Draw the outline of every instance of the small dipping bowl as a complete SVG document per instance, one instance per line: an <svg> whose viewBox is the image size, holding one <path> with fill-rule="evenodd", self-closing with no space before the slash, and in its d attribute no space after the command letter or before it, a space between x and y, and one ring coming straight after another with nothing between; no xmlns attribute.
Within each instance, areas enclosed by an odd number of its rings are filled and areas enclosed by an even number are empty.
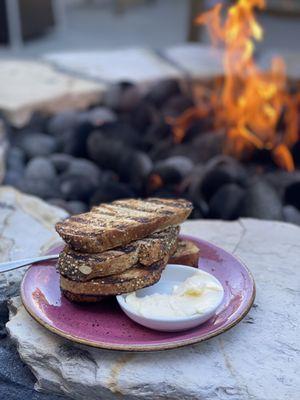
<svg viewBox="0 0 300 400"><path fill-rule="evenodd" d="M119 295L116 297L119 304L122 309L127 316L134 321L139 324L152 329L160 331L165 331L170 332L181 331L193 328L205 322L214 315L221 304L224 296L224 290L222 290L218 299L218 302L202 314L198 314L190 316L164 318L166 317L148 317L139 315L126 301L126 296L129 294ZM137 297L142 297L156 293L163 294L171 294L174 286L180 284L197 272L197 269L189 266L173 264L168 264L163 272L160 281L149 287L142 289L136 291ZM218 280L213 275L201 270L201 273L210 276L211 279L222 286Z"/></svg>

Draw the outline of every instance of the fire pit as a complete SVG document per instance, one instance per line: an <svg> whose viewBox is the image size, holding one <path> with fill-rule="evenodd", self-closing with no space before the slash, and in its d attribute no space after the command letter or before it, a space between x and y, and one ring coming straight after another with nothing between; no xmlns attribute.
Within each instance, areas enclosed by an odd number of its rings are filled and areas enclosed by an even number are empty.
<svg viewBox="0 0 300 400"><path fill-rule="evenodd" d="M299 84L285 77L283 60L275 59L268 71L259 69L254 60L254 40L262 39L262 31L254 16L254 8L264 6L262 1L240 2L230 8L224 22L220 16L221 9L220 5L198 18L197 22L207 24L214 41L224 43L224 76L214 80L200 81L167 79L146 86L124 81L110 86L101 102L83 111L65 111L51 116L36 112L28 124L20 130L9 125L10 137L5 183L16 187L24 192L36 195L73 213L83 212L95 204L120 198L153 196L170 197L186 197L194 203L195 208L192 218L218 218L230 220L242 217L283 220L300 224L300 174L298 170L300 164L299 117L300 103Z"/></svg>

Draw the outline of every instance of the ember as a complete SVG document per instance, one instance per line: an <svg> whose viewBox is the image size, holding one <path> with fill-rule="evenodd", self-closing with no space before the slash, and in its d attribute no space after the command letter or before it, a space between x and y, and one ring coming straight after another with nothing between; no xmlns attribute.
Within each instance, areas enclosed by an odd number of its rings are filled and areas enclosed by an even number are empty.
<svg viewBox="0 0 300 400"><path fill-rule="evenodd" d="M176 141L181 141L187 129L192 121L205 117L213 110L216 128L226 126L227 137L224 152L240 159L248 158L254 149L267 149L279 167L290 171L294 170L294 162L289 150L297 140L298 118L297 108L299 103L299 97L288 92L284 61L279 58L274 58L268 71L261 70L256 64L254 58L255 42L263 39L263 32L262 28L255 18L254 11L265 7L265 0L240 0L235 4L228 8L225 19L221 18L222 5L218 4L211 10L199 16L195 22L199 24L204 24L208 27L211 38L214 45L224 44L224 81L221 88L217 87L208 101L207 95L202 93L197 99L197 107L187 111L175 120L169 120L173 126L173 130Z"/></svg>

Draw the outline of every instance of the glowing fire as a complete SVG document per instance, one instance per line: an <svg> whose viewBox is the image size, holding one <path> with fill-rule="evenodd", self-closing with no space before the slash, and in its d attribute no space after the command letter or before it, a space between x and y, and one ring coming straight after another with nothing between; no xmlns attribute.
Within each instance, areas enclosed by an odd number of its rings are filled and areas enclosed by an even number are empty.
<svg viewBox="0 0 300 400"><path fill-rule="evenodd" d="M259 69L254 60L254 40L260 41L263 36L262 28L256 20L254 14L255 8L261 9L265 7L265 0L238 0L235 5L229 7L224 21L221 16L222 5L218 4L211 10L199 16L195 22L199 24L206 24L214 44L224 43L224 57L223 61L225 77L218 105L214 105L217 125L222 126L226 125L228 138L225 151L240 158L246 155L255 148L269 150L278 165L290 171L294 169L294 163L289 148L297 141L297 117L296 100L288 93L284 61L278 58L273 59L269 71L263 71ZM174 124L175 137L179 140L184 136L184 131L193 119L205 116L209 112L207 103L199 106L195 109L188 110ZM217 103L215 98L212 103Z"/></svg>

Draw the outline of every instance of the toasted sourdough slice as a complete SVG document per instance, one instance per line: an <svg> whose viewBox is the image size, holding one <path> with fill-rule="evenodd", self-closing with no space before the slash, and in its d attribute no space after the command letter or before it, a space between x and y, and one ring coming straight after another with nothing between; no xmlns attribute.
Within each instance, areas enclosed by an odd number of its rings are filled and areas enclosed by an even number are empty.
<svg viewBox="0 0 300 400"><path fill-rule="evenodd" d="M84 282L78 282L68 279L61 275L60 282L61 289L70 293L78 295L101 296L108 296L131 292L151 285L157 282L160 278L161 274L167 263L168 257L167 257L154 263L149 266L144 266L139 264L127 270L120 274L108 276Z"/></svg>
<svg viewBox="0 0 300 400"><path fill-rule="evenodd" d="M58 261L58 271L64 276L70 279L78 281L87 281L99 277L117 274L122 272L139 263L143 265L150 265L159 260L176 252L178 236L180 228L176 226L168 228L164 231L152 233L149 237L132 242L127 245L111 250L96 254L82 253L75 251L68 246L60 253Z"/></svg>
<svg viewBox="0 0 300 400"><path fill-rule="evenodd" d="M74 250L86 253L99 253L131 242L149 236L152 232L160 231L173 225L177 225L184 221L189 215L192 209L192 203L182 199L175 200L152 198L144 200L138 200L132 199L116 201L110 204L103 204L93 208L90 212L70 217L63 221L56 224L56 229L59 234Z"/></svg>
<svg viewBox="0 0 300 400"><path fill-rule="evenodd" d="M65 290L62 290L63 295L69 300L73 302L80 303L93 303L107 300L108 299L112 299L112 296L103 296L91 295L79 294L75 294Z"/></svg>
<svg viewBox="0 0 300 400"><path fill-rule="evenodd" d="M181 264L190 266L194 267L198 267L198 262L200 254L200 250L198 246L193 243L192 241L183 239L178 239L177 249L174 254L170 257L169 262L169 263L174 264Z"/></svg>

